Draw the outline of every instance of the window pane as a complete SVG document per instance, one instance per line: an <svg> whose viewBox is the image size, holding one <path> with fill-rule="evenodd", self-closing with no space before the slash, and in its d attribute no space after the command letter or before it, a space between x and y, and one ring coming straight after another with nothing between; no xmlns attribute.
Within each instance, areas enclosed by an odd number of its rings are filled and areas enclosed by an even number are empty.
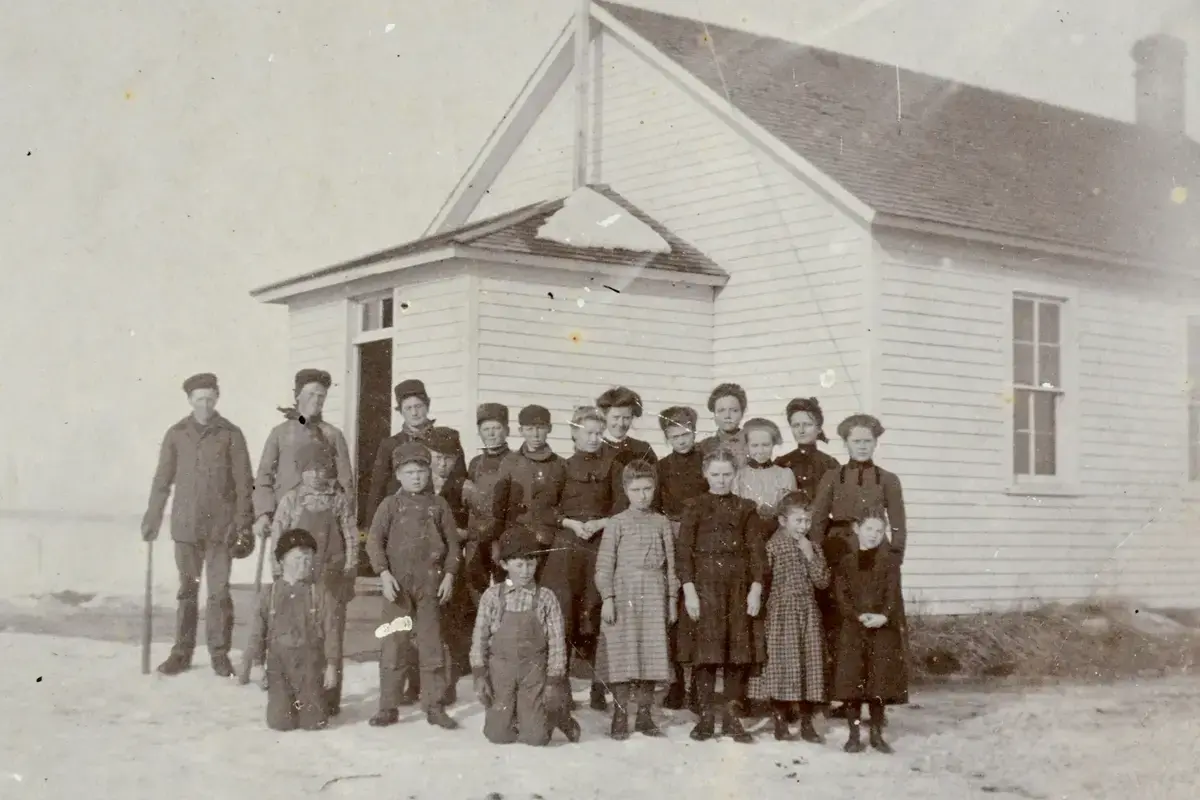
<svg viewBox="0 0 1200 800"><path fill-rule="evenodd" d="M1030 474L1030 435L1027 433L1018 432L1014 434L1013 447L1013 455L1014 473L1017 475L1026 475Z"/></svg>
<svg viewBox="0 0 1200 800"><path fill-rule="evenodd" d="M1033 430L1039 434L1047 434L1052 435L1056 433L1056 415L1057 395L1050 392L1035 392L1034 399Z"/></svg>
<svg viewBox="0 0 1200 800"><path fill-rule="evenodd" d="M1034 451L1035 475L1056 475L1056 440L1053 433L1045 434L1039 432L1034 435Z"/></svg>
<svg viewBox="0 0 1200 800"><path fill-rule="evenodd" d="M1060 348L1056 345L1039 344L1038 349L1038 385L1057 388L1061 386L1060 373Z"/></svg>
<svg viewBox="0 0 1200 800"><path fill-rule="evenodd" d="M1034 338L1034 301L1014 297L1013 306L1014 340L1032 342Z"/></svg>
<svg viewBox="0 0 1200 800"><path fill-rule="evenodd" d="M380 304L376 301L367 301L362 304L363 314L362 330L365 332L380 329Z"/></svg>
<svg viewBox="0 0 1200 800"><path fill-rule="evenodd" d="M1014 368L1013 379L1014 383L1024 385L1035 385L1034 345L1014 342L1013 349L1013 362Z"/></svg>
<svg viewBox="0 0 1200 800"><path fill-rule="evenodd" d="M1030 409L1032 392L1025 390L1014 390L1014 431L1027 431L1031 430L1031 416Z"/></svg>
<svg viewBox="0 0 1200 800"><path fill-rule="evenodd" d="M1051 302L1039 302L1038 307L1038 342L1049 344L1061 344L1060 319L1061 306L1057 303Z"/></svg>
<svg viewBox="0 0 1200 800"><path fill-rule="evenodd" d="M388 328L392 327L394 322L393 313L393 306L394 302L393 298L389 297L382 300L381 305L381 324L383 328Z"/></svg>

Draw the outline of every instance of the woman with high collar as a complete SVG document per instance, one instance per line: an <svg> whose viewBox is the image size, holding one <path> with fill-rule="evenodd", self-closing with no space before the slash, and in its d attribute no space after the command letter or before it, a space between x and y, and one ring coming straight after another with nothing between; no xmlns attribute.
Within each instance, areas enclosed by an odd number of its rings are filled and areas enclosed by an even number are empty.
<svg viewBox="0 0 1200 800"><path fill-rule="evenodd" d="M746 437L741 425L747 408L748 400L745 390L737 383L722 383L711 392L706 406L712 414L717 429L715 434L701 441L699 445L702 454L706 456L717 450L726 450L734 455L738 469L745 465L747 457Z"/></svg>
<svg viewBox="0 0 1200 800"><path fill-rule="evenodd" d="M797 489L810 504L814 501L818 485L825 473L841 466L837 459L819 449L817 442L829 443L823 430L824 414L816 397L806 398L794 398L786 406L785 415L796 445L795 449L777 458L774 464L791 469L796 479Z"/></svg>

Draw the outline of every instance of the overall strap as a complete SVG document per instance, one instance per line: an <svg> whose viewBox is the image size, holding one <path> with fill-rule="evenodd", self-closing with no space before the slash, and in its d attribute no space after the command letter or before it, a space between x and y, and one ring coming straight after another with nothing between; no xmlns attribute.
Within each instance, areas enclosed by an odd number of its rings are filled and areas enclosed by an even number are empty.
<svg viewBox="0 0 1200 800"><path fill-rule="evenodd" d="M501 583L499 586L499 609L496 620L497 629L502 622L506 609L506 593L507 587L506 583Z"/></svg>

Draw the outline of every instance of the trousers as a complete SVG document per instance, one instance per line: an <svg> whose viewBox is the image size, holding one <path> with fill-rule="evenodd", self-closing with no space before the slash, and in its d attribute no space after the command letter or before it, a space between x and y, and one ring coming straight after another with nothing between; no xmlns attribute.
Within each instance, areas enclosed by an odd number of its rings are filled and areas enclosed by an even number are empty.
<svg viewBox="0 0 1200 800"><path fill-rule="evenodd" d="M177 596L178 601L175 640L172 652L190 662L196 644L199 610L199 588L203 576L207 591L205 618L207 646L211 656L226 656L230 652L234 612L229 586L232 558L227 542L215 536L194 542L174 542L174 551L180 586Z"/></svg>

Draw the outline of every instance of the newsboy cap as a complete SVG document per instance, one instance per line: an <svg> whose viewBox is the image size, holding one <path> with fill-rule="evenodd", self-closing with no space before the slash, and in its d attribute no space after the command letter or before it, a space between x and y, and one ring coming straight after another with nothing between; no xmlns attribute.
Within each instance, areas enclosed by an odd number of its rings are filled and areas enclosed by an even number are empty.
<svg viewBox="0 0 1200 800"><path fill-rule="evenodd" d="M194 391L198 389L206 389L219 390L217 376L211 373L199 373L189 377L183 382L182 387L184 392L189 395Z"/></svg>
<svg viewBox="0 0 1200 800"><path fill-rule="evenodd" d="M538 405L528 405L519 411L518 421L520 426L551 425L551 416L549 410L542 406Z"/></svg>
<svg viewBox="0 0 1200 800"><path fill-rule="evenodd" d="M497 403L482 403L477 408L477 425L481 424L486 421L496 421L508 427L509 423L509 410L507 406Z"/></svg>
<svg viewBox="0 0 1200 800"><path fill-rule="evenodd" d="M394 392L397 409L401 406L404 400L411 397L418 397L424 402L428 404L429 400L425 385L421 380L415 379L407 379L397 384L394 388Z"/></svg>
<svg viewBox="0 0 1200 800"><path fill-rule="evenodd" d="M306 386L313 383L319 384L326 389L330 388L332 381L330 374L326 371L313 368L306 368L298 371L295 376L294 385L294 389L297 394Z"/></svg>
<svg viewBox="0 0 1200 800"><path fill-rule="evenodd" d="M545 548L538 540L534 532L524 527L513 527L506 530L500 539L497 557L500 562L516 558L533 558L544 552Z"/></svg>
<svg viewBox="0 0 1200 800"><path fill-rule="evenodd" d="M446 455L456 455L460 446L460 438L458 433L452 428L437 426L430 429L422 441L430 451Z"/></svg>
<svg viewBox="0 0 1200 800"><path fill-rule="evenodd" d="M397 446L393 452L393 468L397 469L408 463L418 463L426 466L430 464L430 451L424 444L417 442L406 442Z"/></svg>
<svg viewBox="0 0 1200 800"><path fill-rule="evenodd" d="M298 547L306 548L316 552L317 544L312 534L303 529L296 528L284 532L277 541L275 548L275 555L276 561L282 561L284 557L289 551Z"/></svg>

